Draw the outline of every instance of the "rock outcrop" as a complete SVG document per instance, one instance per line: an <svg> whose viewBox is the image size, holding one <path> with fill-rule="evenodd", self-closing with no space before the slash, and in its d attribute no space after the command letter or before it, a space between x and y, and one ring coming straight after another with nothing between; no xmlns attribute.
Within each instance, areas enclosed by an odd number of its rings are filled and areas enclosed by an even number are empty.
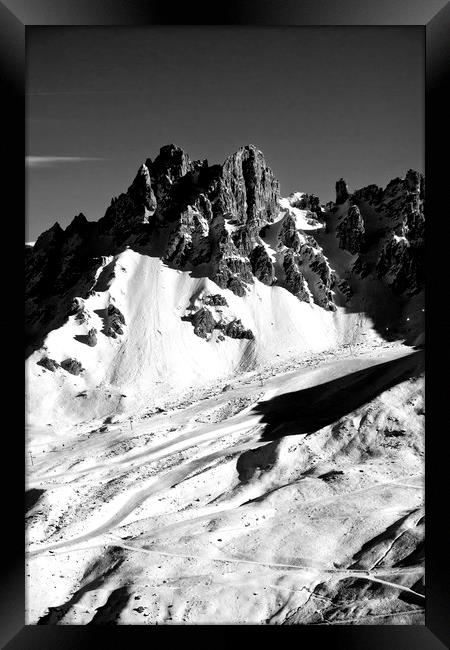
<svg viewBox="0 0 450 650"><path fill-rule="evenodd" d="M356 205L352 205L345 216L340 221L336 230L340 247L348 251L353 254L359 253L364 242L365 229L364 222L358 207Z"/></svg>
<svg viewBox="0 0 450 650"><path fill-rule="evenodd" d="M345 202L349 197L349 193L347 184L342 177L336 183L335 190L336 188L336 197L335 204L339 205Z"/></svg>
<svg viewBox="0 0 450 650"><path fill-rule="evenodd" d="M95 347L97 344L97 331L95 328L91 328L88 332L86 336L86 344L91 347Z"/></svg>
<svg viewBox="0 0 450 650"><path fill-rule="evenodd" d="M344 296L347 301L352 297L353 293L351 287L349 283L346 279L342 279L338 281L337 286L339 290Z"/></svg>
<svg viewBox="0 0 450 650"><path fill-rule="evenodd" d="M114 304L110 304L107 309L107 313L105 321L104 329L104 333L108 336L112 338L116 338L124 333L122 325L125 325L125 319L123 315L118 308Z"/></svg>
<svg viewBox="0 0 450 650"><path fill-rule="evenodd" d="M240 319L238 319L229 306L225 298L219 294L202 294L192 296L190 305L182 319L191 323L194 329L194 334L208 341L212 340L214 330L219 331L214 340L223 341L227 337L237 339L244 339L253 340L255 337L251 329L245 327Z"/></svg>
<svg viewBox="0 0 450 650"><path fill-rule="evenodd" d="M384 189L372 184L357 190L351 196L342 178L336 184L337 197L335 204L328 213L331 220L336 219L336 209L341 211L336 228L336 234L340 247L358 256L349 272L361 278L374 277L378 278L398 295L412 296L422 291L424 284L424 231L425 227L424 206L424 176L418 172L410 169L403 178L398 177L391 180ZM348 198L349 207L341 206Z"/></svg>
<svg viewBox="0 0 450 650"><path fill-rule="evenodd" d="M292 198L290 196L290 201L292 206L304 210L308 210L314 214L316 218L322 221L324 218L325 209L321 205L319 197L317 195L305 193L298 193L298 197L295 193Z"/></svg>
<svg viewBox="0 0 450 650"><path fill-rule="evenodd" d="M279 184L266 162L262 152L252 145L247 145L226 160L223 166L219 185L218 202L218 210L221 215L230 219L237 224L245 224L250 228L255 225L259 229L266 223L272 222L278 213Z"/></svg>
<svg viewBox="0 0 450 650"><path fill-rule="evenodd" d="M275 281L274 266L272 261L264 246L260 245L257 245L250 254L250 260L254 276L259 280L265 284L270 285L274 284Z"/></svg>
<svg viewBox="0 0 450 650"><path fill-rule="evenodd" d="M213 331L216 326L216 323L211 312L208 308L204 307L194 313L191 319L194 329L194 334L202 338L207 339L211 335Z"/></svg>
<svg viewBox="0 0 450 650"><path fill-rule="evenodd" d="M370 272L370 268L368 264L363 260L361 256L356 258L356 259L351 268L351 272L356 274L363 278L367 277Z"/></svg>
<svg viewBox="0 0 450 650"><path fill-rule="evenodd" d="M392 223L392 229L387 232L383 241L376 267L377 275L398 294L414 295L422 290L425 281L424 258L425 217L424 212L424 176L410 169L404 180L396 185L396 192L387 205L383 206L386 214Z"/></svg>
<svg viewBox="0 0 450 650"><path fill-rule="evenodd" d="M392 233L384 244L379 257L376 268L378 276L382 278L396 293L403 294L413 295L419 292L423 287L425 278L424 271L423 246L415 240L408 239L406 236L398 236Z"/></svg>
<svg viewBox="0 0 450 650"><path fill-rule="evenodd" d="M228 307L228 305L227 301L225 297L219 294L212 294L204 296L203 300L204 304L214 306L214 307L219 306L223 306Z"/></svg>
<svg viewBox="0 0 450 650"><path fill-rule="evenodd" d="M289 249L291 249L295 252L298 252L305 241L305 237L299 230L296 225L295 217L291 214L287 214L284 218L280 231L279 239L282 244Z"/></svg>
<svg viewBox="0 0 450 650"><path fill-rule="evenodd" d="M54 372L58 368L61 366L56 361L48 357L44 357L37 361L37 365L39 365L43 367L48 370Z"/></svg>
<svg viewBox="0 0 450 650"><path fill-rule="evenodd" d="M300 261L298 256L293 251L289 251L284 255L283 267L285 275L285 285L286 289L300 300L307 302L312 302L312 295L307 283L300 269Z"/></svg>
<svg viewBox="0 0 450 650"><path fill-rule="evenodd" d="M75 375L79 375L84 370L80 362L72 358L68 358L61 361L61 367L69 373Z"/></svg>
<svg viewBox="0 0 450 650"><path fill-rule="evenodd" d="M231 338L240 339L247 339L251 340L254 339L254 334L250 329L246 329L243 325L240 319L236 319L224 325L219 324L218 329L222 329L225 335Z"/></svg>
<svg viewBox="0 0 450 650"><path fill-rule="evenodd" d="M168 243L167 251L164 257L164 261L179 268L183 268L189 265L194 266L209 261L211 254L211 242L209 236L209 224L207 220L200 211L195 211L190 205L181 215L178 223L175 229L173 230Z"/></svg>

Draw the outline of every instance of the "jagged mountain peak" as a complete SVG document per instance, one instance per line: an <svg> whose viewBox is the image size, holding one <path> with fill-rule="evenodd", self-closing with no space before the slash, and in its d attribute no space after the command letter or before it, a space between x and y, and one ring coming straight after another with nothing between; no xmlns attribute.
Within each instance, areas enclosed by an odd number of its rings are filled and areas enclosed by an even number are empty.
<svg viewBox="0 0 450 650"><path fill-rule="evenodd" d="M156 171L165 168L169 170L176 169L180 171L184 175L188 170L191 163L191 160L188 154L180 147L174 144L169 144L160 148L159 153L151 164L151 170Z"/></svg>
<svg viewBox="0 0 450 650"><path fill-rule="evenodd" d="M250 162L248 164L258 165L271 171L266 162L264 153L254 144L248 144L241 147L235 152L226 158L223 164L223 168L236 163L234 162L242 160Z"/></svg>
<svg viewBox="0 0 450 650"><path fill-rule="evenodd" d="M264 156L263 152L255 145L251 143L238 147L240 148L231 156L235 156L239 154L248 153L252 154L256 156Z"/></svg>
<svg viewBox="0 0 450 650"><path fill-rule="evenodd" d="M64 231L57 220L50 228L39 235L33 248L35 253L50 246L56 245L60 241L64 234Z"/></svg>
<svg viewBox="0 0 450 650"><path fill-rule="evenodd" d="M159 155L162 157L169 157L173 155L177 154L184 155L182 154L188 155L184 152L183 148L173 143L169 143L160 147Z"/></svg>
<svg viewBox="0 0 450 650"><path fill-rule="evenodd" d="M84 214L80 212L79 214L74 217L72 221L65 230L65 235L75 232L79 231L81 229L85 228L88 221Z"/></svg>

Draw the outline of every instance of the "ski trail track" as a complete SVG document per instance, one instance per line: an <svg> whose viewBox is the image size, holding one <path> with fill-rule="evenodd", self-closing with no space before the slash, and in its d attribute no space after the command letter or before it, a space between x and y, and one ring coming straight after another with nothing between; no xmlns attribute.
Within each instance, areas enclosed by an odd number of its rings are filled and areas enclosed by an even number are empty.
<svg viewBox="0 0 450 650"><path fill-rule="evenodd" d="M45 454L35 446L36 464L30 468L27 488L45 490L41 510L51 513L58 525L46 529L41 526L28 542L27 554L30 570L40 571L43 562L55 562L56 558L89 557L112 547L133 555L135 565L141 553L199 563L206 567L215 562L227 565L247 564L262 567L270 564L280 570L297 569L305 576L293 586L277 585L278 593L301 593L321 577L326 582L334 575L344 578L359 578L423 599L413 586L422 567L382 568L369 572L329 567L333 549L312 558L309 565L295 564L303 558L293 553L285 557L298 558L292 564L274 559L265 560L269 531L284 531L276 522L283 512L293 512L292 489L305 496L295 505L296 517L320 528L332 512L338 529L359 517L358 504L354 514L345 514L351 503L360 504L369 498L381 504L375 514L366 513L364 525L370 527L371 517L389 522L420 506L423 483L420 472L366 476L365 483L351 483L361 470L379 472L376 461L355 460L347 473L349 484L336 492L332 485L320 480L321 467L295 480L279 481L274 485L264 477L264 466L273 467L270 458L283 440L291 440L290 433L273 442L262 437L266 426L260 407L274 399L320 385L393 360L399 360L399 378L404 358L407 367L413 366L416 353L409 348L399 346L383 352L369 353L347 359L333 359L314 367L301 367L277 374L253 372L237 379L232 388L142 419L134 419L128 431L129 421L111 424L106 432L76 433L62 441L52 439L52 449ZM238 545L216 555L199 550L211 541L204 531L218 525L223 541L238 539L245 533L254 537L258 552ZM236 483L236 459L247 457L257 470L253 480ZM314 448L316 431L309 431L306 436L294 436L294 447L308 439L307 447ZM87 504L96 490L101 494L107 489L108 499L100 499L99 507ZM191 540L185 552L177 550L183 538ZM207 475L208 494L200 478L206 471ZM390 582L393 575L400 577L401 582ZM232 581L222 587L232 590ZM170 547L171 535L175 544L174 551Z"/></svg>

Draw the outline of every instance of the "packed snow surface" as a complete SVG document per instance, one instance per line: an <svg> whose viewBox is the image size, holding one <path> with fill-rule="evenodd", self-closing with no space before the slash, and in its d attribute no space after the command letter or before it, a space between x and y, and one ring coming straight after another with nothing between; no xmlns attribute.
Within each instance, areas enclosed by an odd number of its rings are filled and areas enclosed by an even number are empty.
<svg viewBox="0 0 450 650"><path fill-rule="evenodd" d="M176 396L168 392L159 395L159 408L151 407L131 419L125 414L63 428L60 424L28 426L27 623L74 624L101 623L130 624L224 623L401 624L423 623L423 567L417 550L423 525L423 354L401 345L371 341L304 355L301 360L279 360L235 375L232 380L219 379ZM48 343L55 355L69 353L67 338L57 332ZM128 253L122 261L129 275L133 270L146 280L146 267ZM120 304L131 327L144 327L130 302ZM166 282L164 311L174 309L167 272L162 269L159 282ZM253 301L258 301L258 287L245 307L246 324L254 326ZM115 372L125 374L118 347ZM182 289L191 279L180 273L176 278ZM171 336L189 336L184 323ZM324 331L334 336L333 323L323 323ZM223 364L233 363L231 345ZM314 340L314 333L304 326L304 336ZM201 340L190 358L192 364L201 347ZM155 339L143 353L151 354ZM119 284L113 296L120 301ZM95 378L95 364L87 370ZM91 307L101 308L100 297ZM142 319L151 317L151 307ZM168 350L168 365L174 363Z"/></svg>

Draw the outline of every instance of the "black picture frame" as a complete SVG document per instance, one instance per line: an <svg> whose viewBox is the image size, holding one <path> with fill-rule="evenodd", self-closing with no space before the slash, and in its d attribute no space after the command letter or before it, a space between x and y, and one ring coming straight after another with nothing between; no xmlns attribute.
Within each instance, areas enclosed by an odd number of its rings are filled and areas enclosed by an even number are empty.
<svg viewBox="0 0 450 650"><path fill-rule="evenodd" d="M450 546L445 524L447 519L446 494L448 457L441 452L448 429L446 410L448 399L447 379L441 379L434 369L449 367L448 337L450 332L448 319L432 314L448 302L446 262L450 239L446 236L448 227L448 124L449 106L445 96L449 89L450 33L450 4L440 0L318 0L230 0L222 4L209 2L180 3L145 0L0 0L0 73L3 101L3 162L6 166L2 175L4 253L10 257L3 269L7 306L17 318L17 327L3 329L6 364L16 372L14 392L21 401L23 378L16 350L10 338L20 337L22 312L19 280L22 276L22 252L24 239L25 187L25 104L24 100L26 30L33 25L261 25L324 25L418 25L423 27L426 45L426 149L425 172L427 188L427 267L430 271L426 307L427 340L426 493L427 532L426 545L426 626L294 626L295 643L325 644L346 649L436 650L450 646L449 586L446 555ZM177 632L186 635L184 642L198 642L200 635L214 644L215 626L120 626L113 628L97 626L24 626L24 551L22 501L24 473L24 443L20 415L23 402L19 402L12 427L4 428L4 461L13 471L3 491L6 550L3 557L0 599L0 641L7 650L42 648L82 648L111 643L116 646L155 642L155 634L168 635L169 643ZM268 626L264 631L264 642L271 643L287 632ZM221 626L220 639L225 641L237 626ZM264 626L248 626L251 634L257 634ZM13 412L8 393L8 400L8 412Z"/></svg>

